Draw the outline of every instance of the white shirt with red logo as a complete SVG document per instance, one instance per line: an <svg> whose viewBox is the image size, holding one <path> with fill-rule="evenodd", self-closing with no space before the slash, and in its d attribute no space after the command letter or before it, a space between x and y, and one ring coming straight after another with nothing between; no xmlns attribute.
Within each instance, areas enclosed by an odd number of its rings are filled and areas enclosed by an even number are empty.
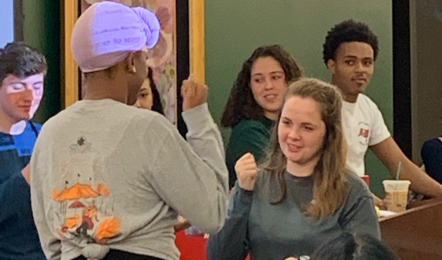
<svg viewBox="0 0 442 260"><path fill-rule="evenodd" d="M359 94L358 98L356 103L343 102L342 114L344 131L348 146L346 168L362 177L365 173L364 157L368 147L375 145L385 140L390 137L390 133L385 123L382 115L376 104L371 99L365 95Z"/></svg>

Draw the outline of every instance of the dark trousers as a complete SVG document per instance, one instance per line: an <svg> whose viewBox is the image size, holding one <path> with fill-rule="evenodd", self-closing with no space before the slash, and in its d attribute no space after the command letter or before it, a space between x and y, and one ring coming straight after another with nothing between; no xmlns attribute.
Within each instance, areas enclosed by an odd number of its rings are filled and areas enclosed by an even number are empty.
<svg viewBox="0 0 442 260"><path fill-rule="evenodd" d="M110 250L108 254L102 259L105 260L164 260L159 258L154 257L141 255L117 250ZM72 260L87 260L84 256L80 256Z"/></svg>

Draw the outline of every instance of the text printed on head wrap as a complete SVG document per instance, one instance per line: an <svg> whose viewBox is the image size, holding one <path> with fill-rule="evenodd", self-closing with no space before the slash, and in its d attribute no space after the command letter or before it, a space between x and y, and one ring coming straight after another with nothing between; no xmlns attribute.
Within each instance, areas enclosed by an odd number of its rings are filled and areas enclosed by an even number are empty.
<svg viewBox="0 0 442 260"><path fill-rule="evenodd" d="M140 7L131 8L120 3L110 2L107 1L94 4L87 9L79 18L74 27L71 41L72 51L75 59L80 68L84 72L90 72L102 70L110 67L121 61L127 56L129 52L138 51L145 47L152 48L157 42L159 38L160 28L159 22L155 14L144 8Z"/></svg>

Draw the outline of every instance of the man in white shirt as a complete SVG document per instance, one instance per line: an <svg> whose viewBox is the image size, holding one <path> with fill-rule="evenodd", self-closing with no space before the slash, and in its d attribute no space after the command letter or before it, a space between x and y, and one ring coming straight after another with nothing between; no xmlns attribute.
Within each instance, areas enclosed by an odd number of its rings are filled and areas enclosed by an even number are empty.
<svg viewBox="0 0 442 260"><path fill-rule="evenodd" d="M411 189L426 196L442 198L442 186L433 180L405 156L391 136L386 126L381 113L376 105L370 98L363 94L372 77L374 70L374 64L379 50L377 37L365 23L348 20L335 25L328 33L323 48L323 59L332 76L332 83L341 89L345 100L342 113L344 129L348 144L347 169L361 176L365 174L364 155L369 147L388 169L394 178L400 161L402 164L401 179L411 180ZM382 203L377 201L378 205Z"/></svg>

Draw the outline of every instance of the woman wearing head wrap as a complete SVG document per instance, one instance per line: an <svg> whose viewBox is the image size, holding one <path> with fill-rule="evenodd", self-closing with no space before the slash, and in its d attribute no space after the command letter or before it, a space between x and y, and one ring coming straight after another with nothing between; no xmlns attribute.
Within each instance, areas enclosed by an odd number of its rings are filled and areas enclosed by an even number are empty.
<svg viewBox="0 0 442 260"><path fill-rule="evenodd" d="M145 9L128 7L120 3L106 1L90 6L78 20L73 30L72 45L74 57L85 76L84 98L49 120L42 129L31 162L31 192L33 212L43 249L48 259L179 259L179 253L174 242L174 227L179 213L204 232L213 233L220 229L226 214L227 188L227 170L224 163L221 136L207 108L207 86L195 83L192 79L185 81L182 88L183 102L183 117L189 129L187 137L189 144L181 137L175 127L159 114L134 107L138 91L147 75L146 50L154 45L158 38L159 24L154 15Z"/></svg>

